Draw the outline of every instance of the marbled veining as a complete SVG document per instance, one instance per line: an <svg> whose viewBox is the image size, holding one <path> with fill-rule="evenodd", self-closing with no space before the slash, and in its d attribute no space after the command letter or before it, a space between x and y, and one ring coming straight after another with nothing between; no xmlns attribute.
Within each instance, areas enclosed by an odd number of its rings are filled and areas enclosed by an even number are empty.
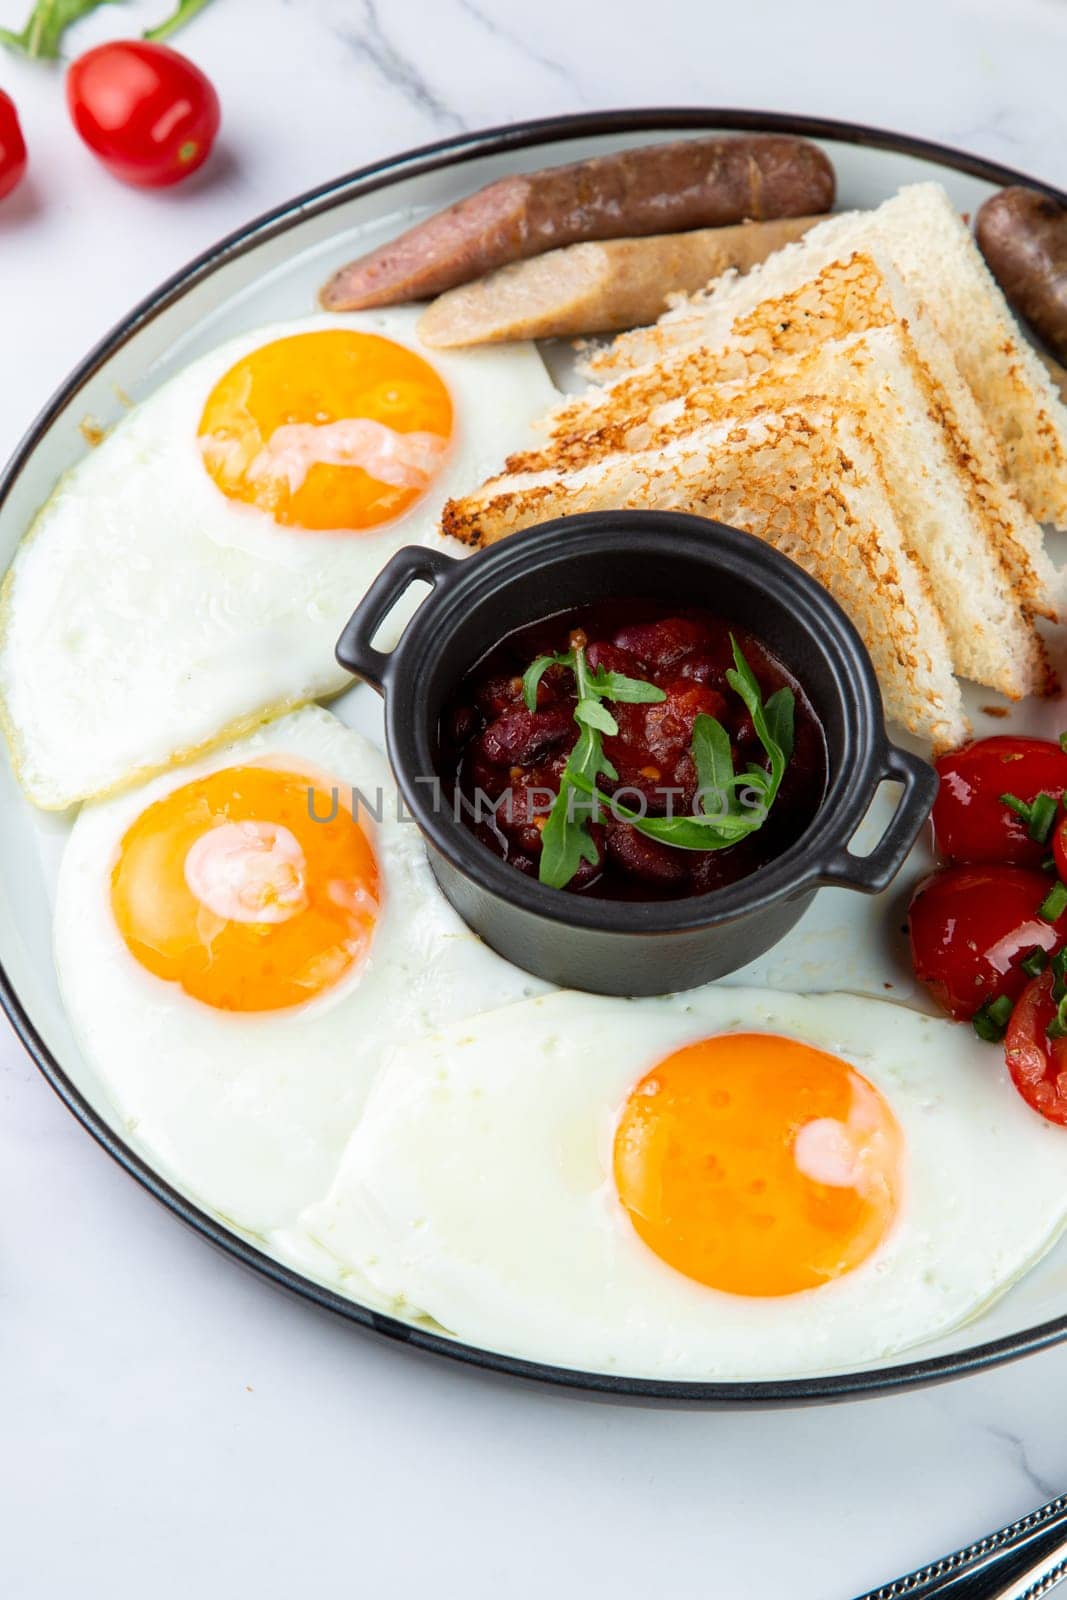
<svg viewBox="0 0 1067 1600"><path fill-rule="evenodd" d="M1007 1521L1067 1486L1062 1400L1067 1348L940 1389L859 1405L793 1413L721 1416L610 1407L499 1383L361 1338L234 1270L181 1230L93 1149L3 1029L0 1053L0 1584L6 1600L48 1600L74 1592L120 1600L251 1594L279 1600L327 1586L340 1593L510 1595L716 1596L840 1600ZM805 110L893 126L962 145L1067 186L1067 121L1062 92L1067 0L900 0L892 7L857 6L854 0L656 0L241 0L217 0L184 39L219 84L227 119L220 157L183 193L144 196L115 187L70 137L56 75L0 59L0 82L23 107L33 179L0 213L0 455L80 354L144 292L219 235L292 193L380 155L469 128L527 116L613 105L709 103ZM166 0L139 0L83 24L85 43L161 14ZM29 0L0 0L0 23L19 22Z"/></svg>

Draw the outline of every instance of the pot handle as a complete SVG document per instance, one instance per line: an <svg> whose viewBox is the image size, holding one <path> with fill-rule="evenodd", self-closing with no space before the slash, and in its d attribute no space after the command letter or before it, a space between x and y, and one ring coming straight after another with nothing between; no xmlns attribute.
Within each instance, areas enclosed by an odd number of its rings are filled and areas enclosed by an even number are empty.
<svg viewBox="0 0 1067 1600"><path fill-rule="evenodd" d="M335 655L341 665L367 682L380 694L385 694L395 649L384 651L376 649L371 642L386 617L414 581L423 580L435 588L462 562L432 548L410 545L398 550L375 579L352 614L337 643Z"/></svg>
<svg viewBox="0 0 1067 1600"><path fill-rule="evenodd" d="M847 887L868 894L878 894L888 886L904 862L930 812L938 791L939 781L936 771L926 760L890 744L885 747L882 768L878 782L889 779L901 782L904 788L897 809L881 839L866 856L857 856L845 845L816 869L816 879L822 885Z"/></svg>

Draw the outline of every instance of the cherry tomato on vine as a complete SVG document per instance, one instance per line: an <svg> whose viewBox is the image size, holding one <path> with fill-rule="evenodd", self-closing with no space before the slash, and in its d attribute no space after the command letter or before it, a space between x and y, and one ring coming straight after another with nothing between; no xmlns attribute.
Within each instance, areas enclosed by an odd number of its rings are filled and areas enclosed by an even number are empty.
<svg viewBox="0 0 1067 1600"><path fill-rule="evenodd" d="M74 61L67 76L67 98L72 119L82 139L116 177L138 187L164 187L181 181L199 168L209 155L220 125L219 100L211 83L194 63L165 45L143 41L117 41L100 45Z"/></svg>
<svg viewBox="0 0 1067 1600"><path fill-rule="evenodd" d="M1024 820L1000 800L1008 792L1029 805L1042 792L1057 800L1067 791L1067 755L1059 744L1027 737L995 736L974 743L939 760L936 764L941 782L932 815L937 847L946 858L958 862L992 862L1039 866L1049 845L1032 837Z"/></svg>
<svg viewBox="0 0 1067 1600"><path fill-rule="evenodd" d="M1067 1126L1067 1037L1050 1038L1046 1030L1059 1010L1053 994L1055 980L1053 971L1049 970L1030 981L1017 1003L1008 1026L1005 1042L1005 1057L1014 1085L1029 1105L1050 1121Z"/></svg>
<svg viewBox="0 0 1067 1600"><path fill-rule="evenodd" d="M27 151L14 102L4 91L0 90L0 200L11 193L21 181L27 167Z"/></svg>
<svg viewBox="0 0 1067 1600"><path fill-rule="evenodd" d="M1036 948L1051 953L1067 940L1067 911L1050 923L1039 912L1055 882L1043 873L1009 865L954 866L936 873L919 886L908 911L914 971L952 1018L967 1021L987 1002L1005 995L1014 1001L1026 986L1030 974L1019 964Z"/></svg>

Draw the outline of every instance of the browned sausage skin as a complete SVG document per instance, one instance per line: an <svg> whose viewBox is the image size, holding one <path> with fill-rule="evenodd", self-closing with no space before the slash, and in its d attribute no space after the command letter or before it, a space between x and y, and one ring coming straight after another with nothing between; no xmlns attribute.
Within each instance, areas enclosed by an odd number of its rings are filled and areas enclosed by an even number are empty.
<svg viewBox="0 0 1067 1600"><path fill-rule="evenodd" d="M320 298L326 310L348 310L429 298L511 262L575 242L663 233L829 211L835 195L835 175L830 161L818 147L798 138L769 135L716 140L689 140L649 146L498 181L420 223L396 239L343 268L325 285Z"/></svg>
<svg viewBox="0 0 1067 1600"><path fill-rule="evenodd" d="M976 218L976 239L993 273L1014 309L1061 360L1067 361L1067 209L1055 199L1022 187L1009 187L990 197L981 207Z"/></svg>

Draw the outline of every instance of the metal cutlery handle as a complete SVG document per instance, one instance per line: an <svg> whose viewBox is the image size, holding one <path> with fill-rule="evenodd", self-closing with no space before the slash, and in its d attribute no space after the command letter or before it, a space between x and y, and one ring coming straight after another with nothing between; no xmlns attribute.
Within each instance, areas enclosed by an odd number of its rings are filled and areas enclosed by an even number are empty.
<svg viewBox="0 0 1067 1600"><path fill-rule="evenodd" d="M1067 1496L1061 1496L1020 1520L936 1562L869 1592L858 1600L1040 1600L1067 1577Z"/></svg>

